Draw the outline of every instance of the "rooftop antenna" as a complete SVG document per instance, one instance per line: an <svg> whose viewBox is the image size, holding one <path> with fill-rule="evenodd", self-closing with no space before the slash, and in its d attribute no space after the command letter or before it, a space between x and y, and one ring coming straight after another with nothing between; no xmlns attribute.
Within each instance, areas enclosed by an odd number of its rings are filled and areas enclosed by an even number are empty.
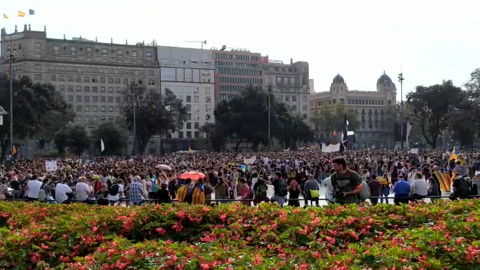
<svg viewBox="0 0 480 270"><path fill-rule="evenodd" d="M200 43L201 44L201 48L203 51L203 45L205 44L206 46L207 42L206 40L202 41L186 41L184 42L193 43Z"/></svg>

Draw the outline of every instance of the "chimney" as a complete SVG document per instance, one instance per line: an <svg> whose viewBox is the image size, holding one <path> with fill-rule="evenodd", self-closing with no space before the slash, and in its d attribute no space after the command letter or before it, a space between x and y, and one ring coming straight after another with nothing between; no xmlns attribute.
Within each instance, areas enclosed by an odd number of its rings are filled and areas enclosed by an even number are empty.
<svg viewBox="0 0 480 270"><path fill-rule="evenodd" d="M293 58L290 59L290 63L292 66L293 62Z"/></svg>

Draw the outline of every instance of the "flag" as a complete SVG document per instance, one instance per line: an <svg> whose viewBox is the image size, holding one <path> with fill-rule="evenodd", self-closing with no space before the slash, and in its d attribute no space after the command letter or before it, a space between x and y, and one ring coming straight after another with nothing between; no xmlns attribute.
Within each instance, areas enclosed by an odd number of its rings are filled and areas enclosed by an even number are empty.
<svg viewBox="0 0 480 270"><path fill-rule="evenodd" d="M191 153L193 153L193 151L190 146L188 152Z"/></svg>
<svg viewBox="0 0 480 270"><path fill-rule="evenodd" d="M347 115L345 113L344 120L343 129L342 133L342 137L340 143L340 152L343 152L347 149L346 144L348 140L348 127L349 123L347 119Z"/></svg>
<svg viewBox="0 0 480 270"><path fill-rule="evenodd" d="M18 17L25 17L26 13L25 15L25 12L22 11L18 11Z"/></svg>
<svg viewBox="0 0 480 270"><path fill-rule="evenodd" d="M456 159L458 154L459 154L458 149L454 146L450 155L449 161L453 159L454 160Z"/></svg>
<svg viewBox="0 0 480 270"><path fill-rule="evenodd" d="M9 17L5 14L3 14L3 19L9 19Z"/></svg>
<svg viewBox="0 0 480 270"><path fill-rule="evenodd" d="M16 155L18 153L16 148L14 144L12 147L12 156Z"/></svg>
<svg viewBox="0 0 480 270"><path fill-rule="evenodd" d="M451 176L449 172L443 172L435 171L433 175L438 181L440 185L440 189L445 192L449 192L451 191L450 188L455 178L455 174L454 172Z"/></svg>
<svg viewBox="0 0 480 270"><path fill-rule="evenodd" d="M102 137L101 139L101 151L102 153L105 149L105 146Z"/></svg>
<svg viewBox="0 0 480 270"><path fill-rule="evenodd" d="M31 9L29 9L29 15L35 15L35 11Z"/></svg>

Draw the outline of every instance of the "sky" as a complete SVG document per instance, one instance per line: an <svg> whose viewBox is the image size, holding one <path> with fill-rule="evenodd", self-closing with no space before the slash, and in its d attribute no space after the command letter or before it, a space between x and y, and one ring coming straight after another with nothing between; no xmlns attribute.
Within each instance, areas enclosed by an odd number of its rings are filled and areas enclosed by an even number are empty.
<svg viewBox="0 0 480 270"><path fill-rule="evenodd" d="M30 23L33 30L42 30L46 24L48 38L62 38L65 33L67 39L80 36L94 40L96 36L100 42L124 43L128 39L129 44L142 41L149 42L156 40L159 45L201 48L200 44L184 42L208 40L204 48L222 47L246 48L253 52L257 52L288 64L291 58L295 61L309 61L310 77L315 80L315 92L328 91L334 76L339 73L344 77L350 90L376 90L376 81L384 71L397 83L397 98L400 99L400 88L397 78L402 69L405 77L403 96L419 85L430 85L440 83L444 80L451 80L460 87L467 81L471 72L480 66L480 17L478 13L480 1L450 0L380 0L339 0L335 1L313 0L244 0L240 1L220 0L139 0L135 1L121 0L87 0L77 1L55 0L0 0L0 13L8 14L9 20L2 20L1 26L12 32L16 23L22 31L24 23ZM17 19L17 10L28 12L29 8L35 10L35 15Z"/></svg>

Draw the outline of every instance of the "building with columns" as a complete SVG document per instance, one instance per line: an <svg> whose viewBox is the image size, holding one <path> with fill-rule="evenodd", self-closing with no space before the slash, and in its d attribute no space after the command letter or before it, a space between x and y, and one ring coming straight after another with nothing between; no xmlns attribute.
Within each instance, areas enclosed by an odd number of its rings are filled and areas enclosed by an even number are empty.
<svg viewBox="0 0 480 270"><path fill-rule="evenodd" d="M335 76L331 84L329 91L320 92L310 95L310 114L321 114L324 109L330 106L333 106L339 103L343 103L346 110L354 110L360 122L359 130L355 130L356 142L357 147L361 148L374 147L393 147L392 125L388 121L387 111L389 107L396 105L396 86L388 75L384 73L378 79L376 83L376 91L368 91L350 90L344 78L339 74ZM332 132L320 133L318 137L323 142L328 141L333 138Z"/></svg>

